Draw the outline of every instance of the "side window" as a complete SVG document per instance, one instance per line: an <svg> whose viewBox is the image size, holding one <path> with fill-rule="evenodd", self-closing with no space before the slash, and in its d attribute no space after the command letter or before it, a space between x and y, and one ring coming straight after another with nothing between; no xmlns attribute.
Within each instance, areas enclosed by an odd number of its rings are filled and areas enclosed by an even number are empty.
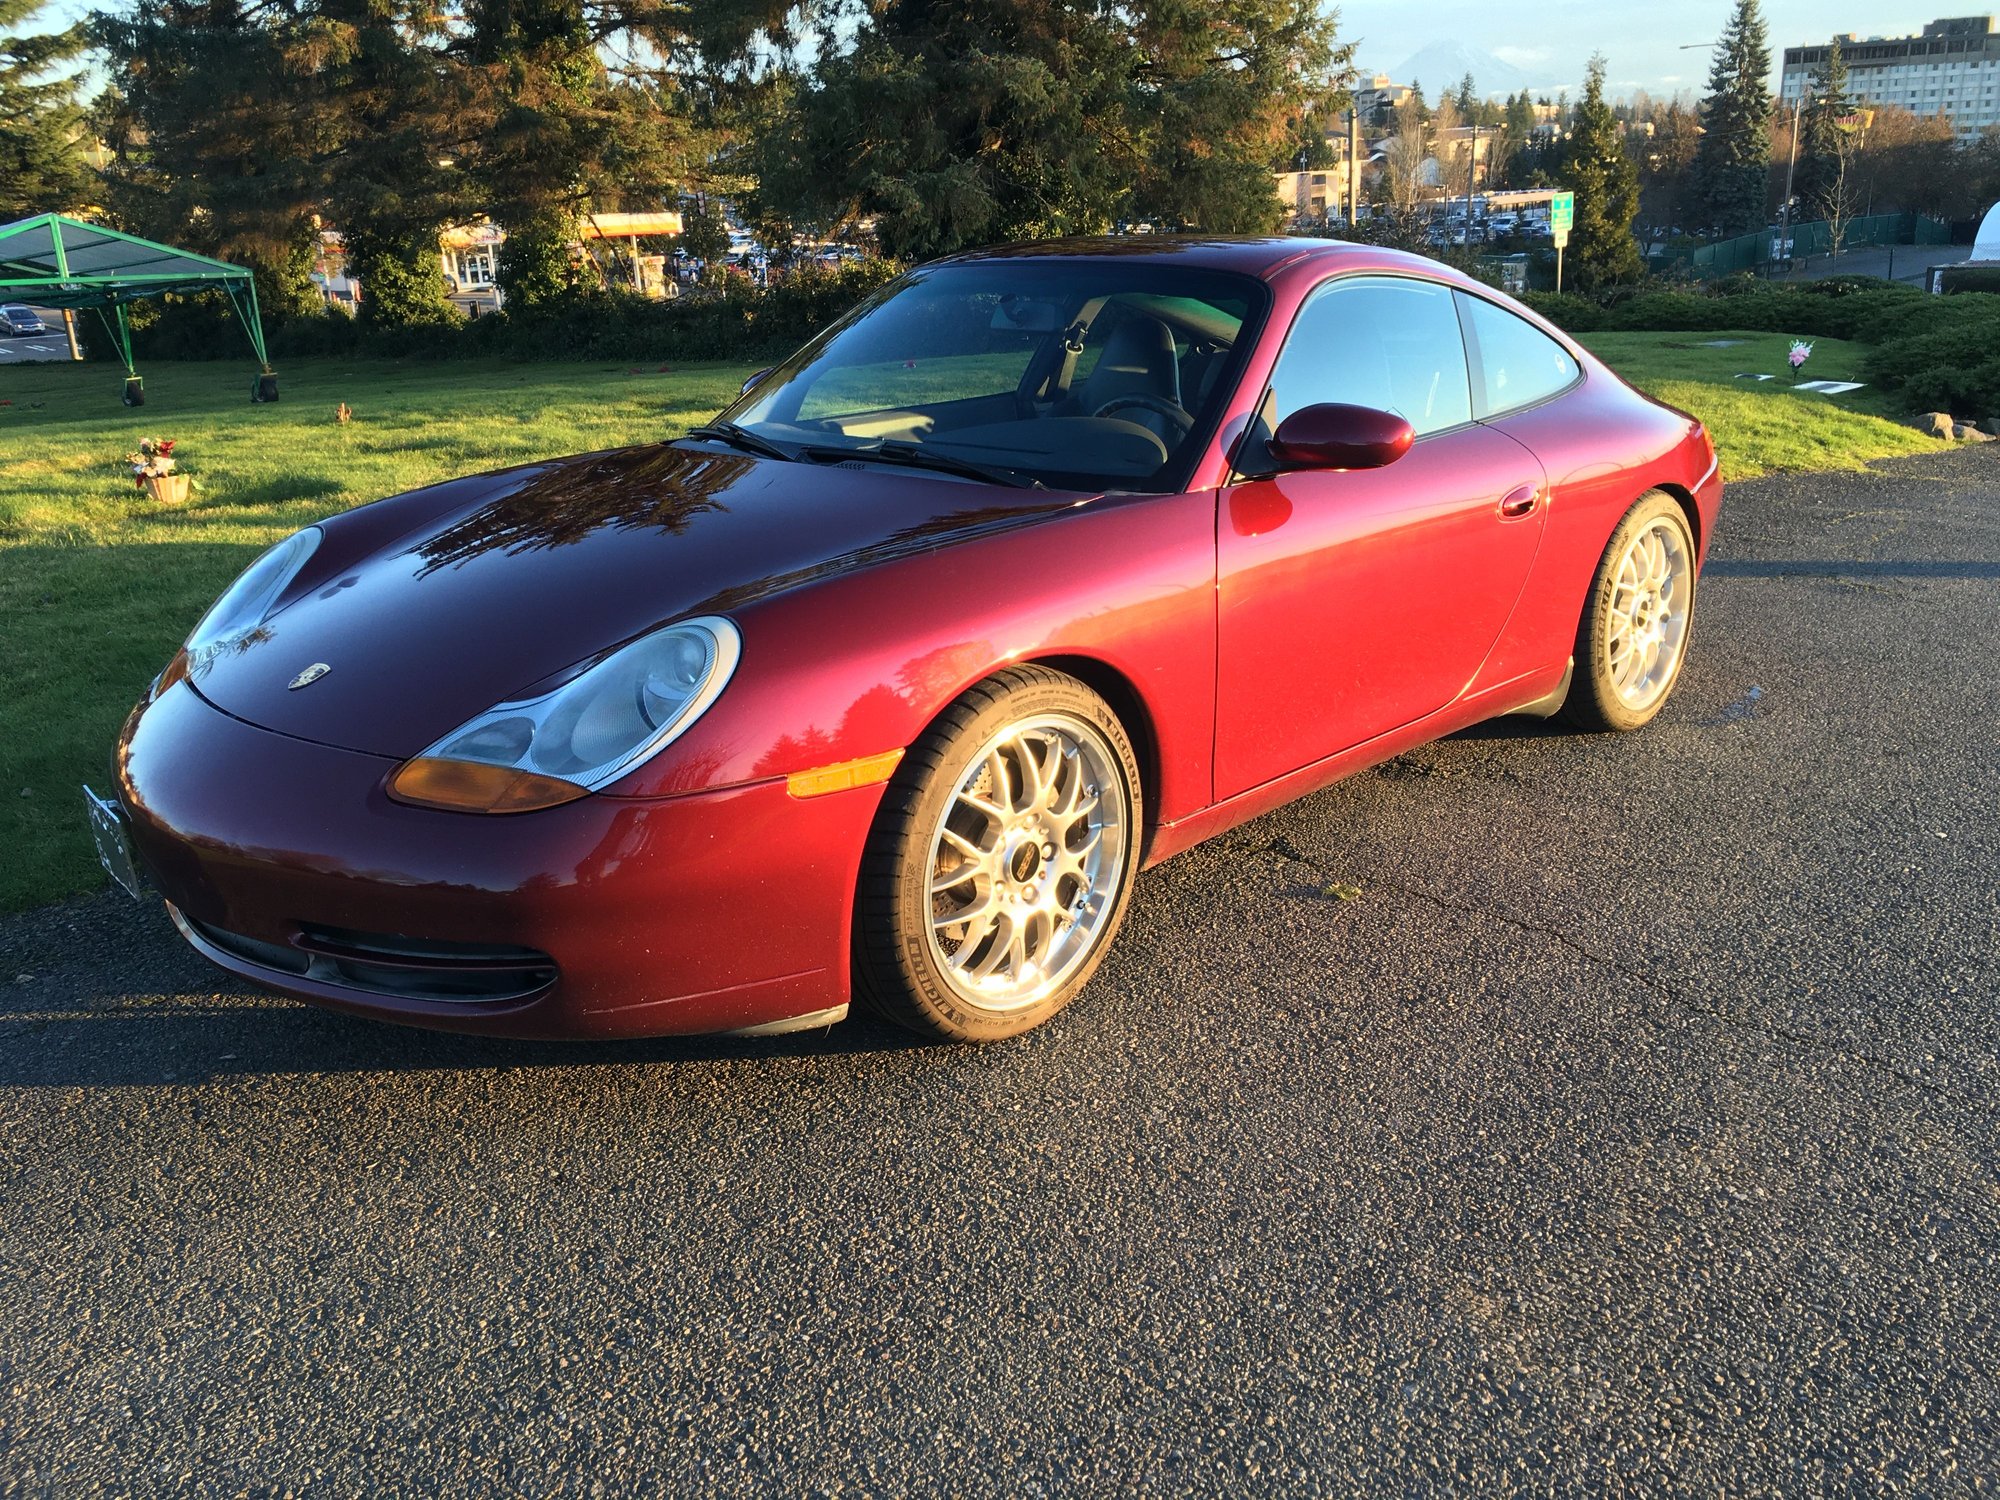
<svg viewBox="0 0 2000 1500"><path fill-rule="evenodd" d="M1479 418L1504 414L1555 395L1573 384L1581 374L1576 360L1559 344L1521 318L1485 300L1461 294L1476 352L1475 404Z"/></svg>
<svg viewBox="0 0 2000 1500"><path fill-rule="evenodd" d="M1409 421L1419 437L1471 421L1471 402L1463 339L1450 288L1422 281L1379 277L1348 277L1334 280L1314 292L1298 315L1272 375L1273 408L1268 419L1273 429L1298 408L1321 403L1345 403L1393 412Z"/></svg>

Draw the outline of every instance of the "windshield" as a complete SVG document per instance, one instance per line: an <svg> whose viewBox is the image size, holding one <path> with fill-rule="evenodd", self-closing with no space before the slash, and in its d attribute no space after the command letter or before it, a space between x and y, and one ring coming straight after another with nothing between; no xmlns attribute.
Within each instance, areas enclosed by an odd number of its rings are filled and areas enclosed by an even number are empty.
<svg viewBox="0 0 2000 1500"><path fill-rule="evenodd" d="M995 260L920 269L893 283L764 379L718 420L771 447L808 460L876 459L1065 489L1178 490L1212 430L1268 300L1260 282L1234 274L1146 265L1106 256L1073 260Z"/></svg>

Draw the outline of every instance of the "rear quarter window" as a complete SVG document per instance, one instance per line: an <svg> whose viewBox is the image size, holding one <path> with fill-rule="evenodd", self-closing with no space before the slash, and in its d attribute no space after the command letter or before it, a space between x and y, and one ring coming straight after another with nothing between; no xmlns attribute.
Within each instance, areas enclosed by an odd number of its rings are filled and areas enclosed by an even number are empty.
<svg viewBox="0 0 2000 1500"><path fill-rule="evenodd" d="M1464 317L1474 376L1472 387L1475 416L1482 418L1496 416L1541 402L1572 387L1582 375L1577 360L1562 345L1520 317L1490 302L1460 293L1459 302Z"/></svg>

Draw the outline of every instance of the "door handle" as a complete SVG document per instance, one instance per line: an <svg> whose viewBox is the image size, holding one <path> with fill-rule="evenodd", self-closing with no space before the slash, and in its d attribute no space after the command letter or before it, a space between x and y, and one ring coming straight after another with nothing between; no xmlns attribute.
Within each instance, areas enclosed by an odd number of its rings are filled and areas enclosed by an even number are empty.
<svg viewBox="0 0 2000 1500"><path fill-rule="evenodd" d="M1540 489L1538 485L1530 483L1521 485L1508 492L1499 502L1499 511L1502 517L1509 518L1525 517L1533 512L1540 497Z"/></svg>

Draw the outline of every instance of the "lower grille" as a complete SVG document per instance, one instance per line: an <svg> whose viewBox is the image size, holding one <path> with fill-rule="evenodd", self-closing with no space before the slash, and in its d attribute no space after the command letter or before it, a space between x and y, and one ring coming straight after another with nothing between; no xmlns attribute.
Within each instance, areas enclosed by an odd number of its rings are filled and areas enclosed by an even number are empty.
<svg viewBox="0 0 2000 1500"><path fill-rule="evenodd" d="M557 966L547 954L527 947L453 942L303 925L290 946L223 931L175 912L190 931L218 949L258 967L324 984L391 998L438 1002L483 1003L525 1000L548 988L557 979Z"/></svg>

